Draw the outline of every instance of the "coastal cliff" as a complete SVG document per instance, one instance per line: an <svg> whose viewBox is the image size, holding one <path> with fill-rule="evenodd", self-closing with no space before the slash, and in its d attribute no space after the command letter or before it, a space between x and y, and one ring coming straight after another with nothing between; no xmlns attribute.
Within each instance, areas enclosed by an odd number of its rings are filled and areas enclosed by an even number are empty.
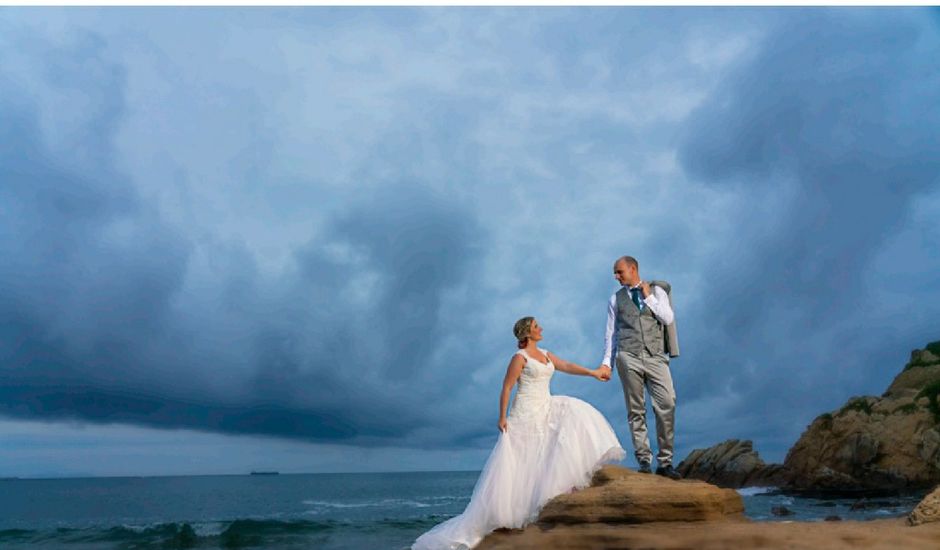
<svg viewBox="0 0 940 550"><path fill-rule="evenodd" d="M853 492L931 488L940 482L940 342L934 342L912 352L910 360L881 396L863 396L850 398L839 410L825 413L814 419L788 453L783 464L765 464L749 442L733 439L706 449L695 449L676 467L685 477L707 481L723 487L777 486L790 490Z"/></svg>
<svg viewBox="0 0 940 550"><path fill-rule="evenodd" d="M788 479L786 487L795 489L850 490L929 488L940 482L940 342L933 342L924 349L914 350L908 363L882 396L853 397L839 410L821 415L814 420L787 454L784 464Z"/></svg>

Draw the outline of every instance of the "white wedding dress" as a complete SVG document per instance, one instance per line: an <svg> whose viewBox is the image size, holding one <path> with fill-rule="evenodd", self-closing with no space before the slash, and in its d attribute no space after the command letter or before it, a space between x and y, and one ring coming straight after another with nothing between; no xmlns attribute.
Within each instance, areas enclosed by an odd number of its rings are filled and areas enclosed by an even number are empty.
<svg viewBox="0 0 940 550"><path fill-rule="evenodd" d="M508 429L500 434L475 486L470 502L463 513L436 526L418 538L411 549L416 550L468 549L479 543L485 535L497 528L519 528L535 520L541 507L554 496L588 485L594 472L605 463L623 460L625 453L607 420L592 406L576 398L550 395L549 384L555 368L551 362L542 363L520 350L526 362L519 379L517 392L507 419ZM548 358L547 351L539 349Z"/></svg>

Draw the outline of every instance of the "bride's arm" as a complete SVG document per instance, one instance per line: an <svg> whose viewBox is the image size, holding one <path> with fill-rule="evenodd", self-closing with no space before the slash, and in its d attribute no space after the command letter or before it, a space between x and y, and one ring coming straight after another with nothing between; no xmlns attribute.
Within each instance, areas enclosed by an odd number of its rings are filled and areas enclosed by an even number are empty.
<svg viewBox="0 0 940 550"><path fill-rule="evenodd" d="M520 375L525 364L525 360L521 355L515 354L511 360L508 366L506 374L504 379L499 401L499 415L498 426L499 430L505 432L507 428L507 422L506 417L509 398L512 388L516 383Z"/></svg>
<svg viewBox="0 0 940 550"><path fill-rule="evenodd" d="M572 362L564 360L557 356L552 352L548 352L548 356L557 370L575 375L591 376L603 381L609 380L609 374L606 369L599 368L592 370Z"/></svg>

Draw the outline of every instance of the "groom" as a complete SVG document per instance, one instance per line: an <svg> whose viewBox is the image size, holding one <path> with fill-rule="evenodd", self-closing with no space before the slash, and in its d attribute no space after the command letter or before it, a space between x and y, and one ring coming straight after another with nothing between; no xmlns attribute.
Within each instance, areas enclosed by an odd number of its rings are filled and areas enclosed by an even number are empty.
<svg viewBox="0 0 940 550"><path fill-rule="evenodd" d="M637 259L624 255L616 261L613 268L614 276L622 286L609 300L604 354L601 366L611 370L612 363L616 366L623 388L634 449L640 472L650 473L652 455L647 433L645 388L651 394L656 421L658 449L656 474L678 480L682 476L672 467L675 406L676 399L670 372L664 337L664 327L673 323L674 315L667 292L659 285L651 285L640 278Z"/></svg>

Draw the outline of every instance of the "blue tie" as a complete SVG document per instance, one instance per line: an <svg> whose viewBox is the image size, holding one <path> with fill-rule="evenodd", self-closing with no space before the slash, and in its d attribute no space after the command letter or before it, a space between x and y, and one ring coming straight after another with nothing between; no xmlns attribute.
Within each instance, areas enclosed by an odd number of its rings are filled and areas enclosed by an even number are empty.
<svg viewBox="0 0 940 550"><path fill-rule="evenodd" d="M630 290L631 296L633 301L636 305L639 310L643 311L644 304L640 297L640 288L634 288Z"/></svg>

